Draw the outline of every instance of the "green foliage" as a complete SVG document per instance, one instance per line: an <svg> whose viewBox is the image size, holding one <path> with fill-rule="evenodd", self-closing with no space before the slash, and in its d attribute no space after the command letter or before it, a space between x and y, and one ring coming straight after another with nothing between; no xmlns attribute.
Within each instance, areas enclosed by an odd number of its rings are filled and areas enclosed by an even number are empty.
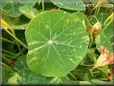
<svg viewBox="0 0 114 86"><path fill-rule="evenodd" d="M81 11L85 11L86 10L85 5L83 1L84 0L51 0L54 4L55 5L59 7L60 8L68 9L68 10Z"/></svg>
<svg viewBox="0 0 114 86"><path fill-rule="evenodd" d="M113 26L113 22L111 22L111 24L105 26L102 31L101 31L99 35L97 35L96 42L97 47L99 50L101 46L107 47L105 48L111 53L113 53L113 47L112 47L114 43L114 35L113 34L114 30Z"/></svg>
<svg viewBox="0 0 114 86"><path fill-rule="evenodd" d="M2 8L1 6L2 17L0 20L2 32L2 37L0 37L0 42L2 41L2 54L0 52L0 63L2 66L2 77L2 82L0 84L7 85L29 85L33 84L38 85L36 84L46 85L44 84L53 85L51 84L58 85L110 85L114 84L111 71L112 71L112 66L110 62L109 65L94 68L94 67L100 55L104 54L100 49L102 46L109 51L109 56L114 53L113 49L114 43L114 39L113 30L114 32L113 24L114 20L113 19L113 7L107 7L103 6L94 8L94 7L98 2L100 0L2 0ZM86 6L89 2L95 5L94 6L90 4L92 6ZM110 1L112 3L114 2L111 0L106 4L109 6ZM106 61L110 60L109 57ZM108 56L103 57L108 58ZM5 22L2 21L5 20Z"/></svg>
<svg viewBox="0 0 114 86"><path fill-rule="evenodd" d="M16 62L15 66L18 70L27 69L28 67L26 63L26 55L24 55L20 57L19 58Z"/></svg>
<svg viewBox="0 0 114 86"><path fill-rule="evenodd" d="M28 5L20 7L19 11L23 14L28 18L32 19L33 18L38 14L38 10L34 8L32 8Z"/></svg>
<svg viewBox="0 0 114 86"><path fill-rule="evenodd" d="M21 15L20 11L19 10L20 7L26 5L30 6L28 7L33 7L37 0L31 0L33 1L29 0L24 0L26 1L20 0L3 0L2 2L2 6L3 12L4 12L11 16L12 17L17 17Z"/></svg>

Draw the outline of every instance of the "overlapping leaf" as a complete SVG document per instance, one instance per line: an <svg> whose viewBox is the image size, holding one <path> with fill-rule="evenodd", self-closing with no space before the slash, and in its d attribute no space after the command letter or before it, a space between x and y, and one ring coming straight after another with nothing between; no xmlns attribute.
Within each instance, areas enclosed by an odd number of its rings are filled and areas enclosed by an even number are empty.
<svg viewBox="0 0 114 86"><path fill-rule="evenodd" d="M3 0L2 3L2 8L3 12L4 12L11 16L12 17L17 17L21 15L21 12L19 12L19 9L21 6L28 5L31 7L33 7L37 0Z"/></svg>
<svg viewBox="0 0 114 86"><path fill-rule="evenodd" d="M39 85L45 84L43 85L48 84L60 84L58 83L65 84L76 84L79 82L74 82L68 79L63 77L61 78L54 77L56 78L50 77L45 77L36 73L35 73L31 71L29 70L31 69L25 68L27 69L22 69L22 70L16 73L11 77L9 78L8 83L11 84L16 84L20 85L21 84L25 85L30 84L38 85L41 84Z"/></svg>
<svg viewBox="0 0 114 86"><path fill-rule="evenodd" d="M24 55L20 57L19 58L16 62L15 66L18 70L27 69L28 67L26 61L26 55Z"/></svg>
<svg viewBox="0 0 114 86"><path fill-rule="evenodd" d="M114 42L114 37L113 33L114 29L113 26L113 22L109 25L105 26L99 35L97 35L96 40L96 44L99 51L100 51L100 47L102 46L106 48L110 53L113 53L113 48L114 44L113 46Z"/></svg>
<svg viewBox="0 0 114 86"><path fill-rule="evenodd" d="M85 11L85 5L83 1L84 0L51 0L54 4L60 8L68 9L68 10L81 11Z"/></svg>
<svg viewBox="0 0 114 86"><path fill-rule="evenodd" d="M33 18L38 14L38 10L34 8L31 8L31 7L27 5L28 6L24 6L20 7L19 11L23 14L28 18L32 19Z"/></svg>

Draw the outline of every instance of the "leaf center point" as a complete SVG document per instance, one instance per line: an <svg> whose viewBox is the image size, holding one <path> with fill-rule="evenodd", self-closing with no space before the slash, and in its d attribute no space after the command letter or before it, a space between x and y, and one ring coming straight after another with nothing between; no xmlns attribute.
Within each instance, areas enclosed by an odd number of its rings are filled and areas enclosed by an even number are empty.
<svg viewBox="0 0 114 86"><path fill-rule="evenodd" d="M50 40L48 42L49 45L53 44L53 42L54 41Z"/></svg>

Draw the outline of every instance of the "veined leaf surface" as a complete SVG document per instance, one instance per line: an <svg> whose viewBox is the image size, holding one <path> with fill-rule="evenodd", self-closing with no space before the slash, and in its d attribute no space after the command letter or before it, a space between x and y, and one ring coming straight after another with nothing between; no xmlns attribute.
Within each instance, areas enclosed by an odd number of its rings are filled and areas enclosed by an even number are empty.
<svg viewBox="0 0 114 86"><path fill-rule="evenodd" d="M83 59L86 53L86 51L88 47L89 42L89 38L87 33L86 31L86 27L81 23L83 22L76 17L76 16L71 14L64 11L57 10L55 11L49 11L43 12L36 16L29 24L25 32L26 39L29 47L29 49L27 57L27 63L29 67L32 71L36 72L45 76L54 77L59 77L67 75L71 70L75 69L78 65Z"/></svg>

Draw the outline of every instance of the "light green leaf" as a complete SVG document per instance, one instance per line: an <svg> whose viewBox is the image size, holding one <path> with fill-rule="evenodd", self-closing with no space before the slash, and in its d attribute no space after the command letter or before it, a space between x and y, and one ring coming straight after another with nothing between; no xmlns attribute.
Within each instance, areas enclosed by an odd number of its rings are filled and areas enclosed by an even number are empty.
<svg viewBox="0 0 114 86"><path fill-rule="evenodd" d="M105 26L100 34L98 35L97 36L95 40L96 42L97 48L100 52L100 47L103 46L111 53L113 53L114 39L113 31L114 31L113 25L113 21L110 25Z"/></svg>
<svg viewBox="0 0 114 86"><path fill-rule="evenodd" d="M24 24L20 25L13 25L12 28L16 30L25 30L28 24Z"/></svg>
<svg viewBox="0 0 114 86"><path fill-rule="evenodd" d="M68 9L68 10L81 11L85 11L86 10L85 5L83 1L84 0L51 0L53 4L59 7L60 8Z"/></svg>
<svg viewBox="0 0 114 86"><path fill-rule="evenodd" d="M11 84L18 84L18 80L22 79L21 78L18 74L17 72L16 74L14 74L10 79L9 77L8 83Z"/></svg>
<svg viewBox="0 0 114 86"><path fill-rule="evenodd" d="M6 13L10 16L13 17L17 17L21 15L21 12L19 12L19 9L21 6L28 5L31 7L33 7L35 4L37 0L3 0L2 3L2 11Z"/></svg>
<svg viewBox="0 0 114 86"><path fill-rule="evenodd" d="M64 11L57 10L55 11L50 11L42 12L29 23L28 27L25 32L25 36L28 44L29 50L27 56L27 63L29 67L32 71L36 72L45 76L54 77L59 77L67 75L71 70L75 69L78 65L83 59L86 53L87 47L88 49L89 39L88 34L87 34L85 26L83 25L81 20L79 20L76 16L71 14Z"/></svg>
<svg viewBox="0 0 114 86"><path fill-rule="evenodd" d="M20 7L19 11L23 14L28 18L32 19L38 14L38 10L34 8L31 8L31 7L27 5L25 6Z"/></svg>

